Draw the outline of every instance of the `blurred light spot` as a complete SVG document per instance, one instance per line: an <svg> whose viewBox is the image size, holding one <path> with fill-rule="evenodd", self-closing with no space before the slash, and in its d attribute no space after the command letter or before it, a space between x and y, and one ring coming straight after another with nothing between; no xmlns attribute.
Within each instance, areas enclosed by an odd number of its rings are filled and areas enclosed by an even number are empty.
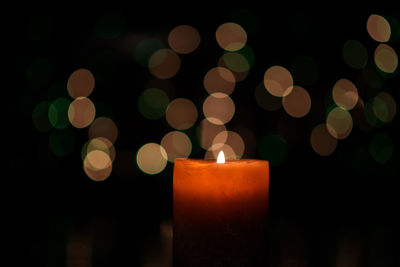
<svg viewBox="0 0 400 267"><path fill-rule="evenodd" d="M35 108L32 113L32 120L35 127L38 131L42 132L46 132L52 129L54 126L50 123L48 113L50 106L50 102L46 101L43 101L38 104Z"/></svg>
<svg viewBox="0 0 400 267"><path fill-rule="evenodd" d="M207 120L214 124L221 125L229 122L232 118L235 112L235 107L234 103L231 98L227 95L223 93L214 93L207 97L203 104L203 112Z"/></svg>
<svg viewBox="0 0 400 267"><path fill-rule="evenodd" d="M171 48L176 52L182 54L187 54L192 52L197 49L200 43L200 35L196 28L188 25L181 25L176 27L169 33L168 38L168 43Z"/></svg>
<svg viewBox="0 0 400 267"><path fill-rule="evenodd" d="M237 157L235 151L227 144L221 144L221 146L219 146L219 150L217 151L210 148L210 149L206 151L204 158L207 159L216 159L218 158L218 154L222 151L224 154L226 160L230 160L237 159Z"/></svg>
<svg viewBox="0 0 400 267"><path fill-rule="evenodd" d="M229 69L221 67L216 67L209 70L204 77L203 83L205 88L209 94L215 93L217 92L221 92L228 95L232 93L235 87L235 82L236 84L235 78L231 71Z"/></svg>
<svg viewBox="0 0 400 267"><path fill-rule="evenodd" d="M108 168L112 163L110 158L108 154L101 150L93 150L86 154L84 163L86 168L88 168L95 171L98 170L102 170Z"/></svg>
<svg viewBox="0 0 400 267"><path fill-rule="evenodd" d="M101 151L93 155L94 152L90 152L93 154L88 154L88 155L85 159L83 166L85 172L87 176L91 179L95 181L103 181L109 177L112 171L112 164L106 164L106 167L102 169L95 169L89 162L89 158L96 156L98 157L102 157L106 158L102 160L107 160L107 156L104 152L103 154ZM93 162L97 159L92 159Z"/></svg>
<svg viewBox="0 0 400 267"><path fill-rule="evenodd" d="M92 92L95 86L95 80L93 75L90 70L81 68L75 71L70 75L68 81L67 85L67 89L69 94L72 98L83 97L81 96L85 97L89 96Z"/></svg>
<svg viewBox="0 0 400 267"><path fill-rule="evenodd" d="M235 23L229 22L230 23L225 23L219 26L216 31L216 39L219 46L225 50L230 51L236 51L240 49L246 44L247 40L247 35L244 29L239 25Z"/></svg>
<svg viewBox="0 0 400 267"><path fill-rule="evenodd" d="M327 156L333 153L335 150L337 146L338 141L329 133L325 124L320 124L313 128L310 139L311 145L313 149L318 155L323 156Z"/></svg>
<svg viewBox="0 0 400 267"><path fill-rule="evenodd" d="M305 116L309 111L311 107L311 99L307 91L303 88L299 86L294 86L293 89L290 94L287 95L282 98L282 104L286 112L290 115L294 117L299 118Z"/></svg>
<svg viewBox="0 0 400 267"><path fill-rule="evenodd" d="M371 14L367 21L367 30L372 39L373 39L379 42L386 42L390 39L391 31L390 25L386 19L382 16L374 14Z"/></svg>
<svg viewBox="0 0 400 267"><path fill-rule="evenodd" d="M112 39L117 37L123 32L125 24L125 19L123 15L121 13L113 11L109 11L101 16L97 21L96 26L96 34L100 37L104 39Z"/></svg>
<svg viewBox="0 0 400 267"><path fill-rule="evenodd" d="M372 129L371 125L367 122L365 115L365 105L363 100L359 97L358 101L356 105L351 111L351 113L354 123L357 127L359 129L362 131L366 132L371 130Z"/></svg>
<svg viewBox="0 0 400 267"><path fill-rule="evenodd" d="M255 92L255 98L258 105L262 108L268 111L274 111L279 109L282 105L282 99L271 94L266 90L264 85L265 84L261 83L256 87Z"/></svg>
<svg viewBox="0 0 400 267"><path fill-rule="evenodd" d="M156 88L148 88L142 92L138 99L138 109L141 114L146 118L152 120L161 118L165 113L167 107L169 103L169 98L163 90Z"/></svg>
<svg viewBox="0 0 400 267"><path fill-rule="evenodd" d="M248 9L237 9L232 12L229 17L229 21L231 21L237 23L243 27L248 35L248 36L252 36L256 34L259 31L260 27L260 20L258 16L252 11Z"/></svg>
<svg viewBox="0 0 400 267"><path fill-rule="evenodd" d="M41 87L45 85L51 80L53 72L53 67L49 60L43 58L39 58L31 63L28 68L27 73L27 80L29 85L35 88L37 88Z"/></svg>
<svg viewBox="0 0 400 267"><path fill-rule="evenodd" d="M92 139L98 137L102 137L106 138L114 144L117 139L118 135L118 129L114 121L109 118L105 117L99 117L94 120L94 121L89 128L88 134L90 139Z"/></svg>
<svg viewBox="0 0 400 267"><path fill-rule="evenodd" d="M394 117L396 113L396 103L392 96L389 94L385 92L380 92L374 99L372 108L375 115L379 120L386 123L391 121Z"/></svg>
<svg viewBox="0 0 400 267"><path fill-rule="evenodd" d="M221 132L226 131L226 127L223 125L217 125L212 123L206 119L204 119L200 122L199 127L200 146L204 149L207 149L211 147L214 139L217 134Z"/></svg>
<svg viewBox="0 0 400 267"><path fill-rule="evenodd" d="M74 127L79 128L84 128L90 125L93 121L96 113L94 104L93 103L89 98L83 97L79 97L72 101L71 103L68 110L68 117L70 122Z"/></svg>
<svg viewBox="0 0 400 267"><path fill-rule="evenodd" d="M75 145L76 138L73 132L68 128L64 129L60 130L56 129L52 131L49 137L49 142L50 148L53 153L59 157L62 157L66 156L72 152L73 152Z"/></svg>
<svg viewBox="0 0 400 267"><path fill-rule="evenodd" d="M391 140L390 136L385 133L377 133L372 139L369 148L370 153L373 158L376 162L382 163L386 163L392 157L394 150L392 139Z"/></svg>
<svg viewBox="0 0 400 267"><path fill-rule="evenodd" d="M353 121L351 116L349 112L346 110L340 107L336 107L331 110L328 115L326 121L326 126L329 132L334 138L339 139L343 139L347 137L351 133L353 125Z"/></svg>
<svg viewBox="0 0 400 267"><path fill-rule="evenodd" d="M227 67L232 71L242 73L240 72L245 72L249 71L250 67L250 65L246 57L241 54L237 52L228 52L223 55L222 54L222 59Z"/></svg>
<svg viewBox="0 0 400 267"><path fill-rule="evenodd" d="M376 115L376 113L383 117L385 116L385 109L382 109L382 102L379 100L375 101L375 97L373 97L369 99L365 105L364 110L364 117L366 121L369 125L374 127L378 127L382 126L384 122L378 119ZM375 111L374 108L374 102L375 104Z"/></svg>
<svg viewBox="0 0 400 267"><path fill-rule="evenodd" d="M30 39L35 40L39 40L48 39L53 27L53 23L52 19L49 15L45 14L41 14L37 13L39 14L35 14L29 19L27 27L28 35Z"/></svg>
<svg viewBox="0 0 400 267"><path fill-rule="evenodd" d="M380 44L376 49L374 55L374 59L377 66L380 70L386 73L394 73L398 66L398 57L394 49L388 45L384 44Z"/></svg>
<svg viewBox="0 0 400 267"><path fill-rule="evenodd" d="M178 131L173 131L168 133L163 137L161 141L161 145L165 150L167 154L167 158L165 158L171 162L174 162L176 158L188 158L192 150L192 146L191 142L189 138L185 133Z"/></svg>
<svg viewBox="0 0 400 267"><path fill-rule="evenodd" d="M166 47L164 46L163 42L160 39L156 38L148 38L143 40L136 46L134 56L137 63L138 63L142 66L147 68L150 65L148 65L150 57L157 51Z"/></svg>
<svg viewBox="0 0 400 267"><path fill-rule="evenodd" d="M147 143L140 148L137 153L136 159L138 166L144 173L149 174L155 174L159 173L165 169L168 159L167 153L163 147L155 143Z"/></svg>
<svg viewBox="0 0 400 267"><path fill-rule="evenodd" d="M315 84L318 80L319 76L319 71L318 66L315 60L310 57L302 55L297 55L294 59L291 66L291 74L292 72L293 79L297 84L306 85L311 85Z"/></svg>
<svg viewBox="0 0 400 267"><path fill-rule="evenodd" d="M166 112L166 119L168 123L171 127L175 129L182 130L190 128L196 122L198 114L197 109L193 102L191 100L184 98L177 98L172 101L168 106Z"/></svg>
<svg viewBox="0 0 400 267"><path fill-rule="evenodd" d="M57 129L61 129L65 128L69 124L68 115L68 110L71 102L68 99L64 98L59 98L54 101L53 101L49 107L48 114L48 118L53 127Z"/></svg>
<svg viewBox="0 0 400 267"><path fill-rule="evenodd" d="M286 160L288 151L286 141L280 135L272 134L264 137L261 141L259 145L259 149L258 149L260 157L265 160L268 160L271 165L271 166L275 166L280 165Z"/></svg>
<svg viewBox="0 0 400 267"><path fill-rule="evenodd" d="M172 77L176 75L179 70L181 66L181 61L179 57L173 50L169 49L161 49L152 54L149 60L149 69L152 74L156 77L162 79L167 79Z"/></svg>
<svg viewBox="0 0 400 267"><path fill-rule="evenodd" d="M350 67L356 69L362 69L366 66L368 59L368 57L367 50L363 44L358 41L354 40L349 40L344 44L343 49L343 57L346 64Z"/></svg>
<svg viewBox="0 0 400 267"><path fill-rule="evenodd" d="M346 79L339 79L335 84L332 91L332 95L333 99L336 104L337 105L345 109L350 110L354 108L358 101L358 92L356 86L350 81Z"/></svg>
<svg viewBox="0 0 400 267"><path fill-rule="evenodd" d="M230 157L226 157L228 158L232 158L239 159L243 156L245 148L245 145L242 138L238 133L231 131L222 131L215 136L212 146L207 150L209 150L213 151L218 154L219 152L223 148L224 144L229 145L229 146L235 154Z"/></svg>
<svg viewBox="0 0 400 267"><path fill-rule="evenodd" d="M293 80L292 76L289 71L285 68L280 66L272 66L265 72L264 79L264 85L268 92L275 96L280 97L288 95L292 91L293 87Z"/></svg>
<svg viewBox="0 0 400 267"><path fill-rule="evenodd" d="M86 158L87 154L95 150L97 150L102 151L108 155L111 161L114 161L116 154L115 148L113 144L107 138L103 137L99 137L91 139L90 140L86 142L82 149L82 157L83 161Z"/></svg>

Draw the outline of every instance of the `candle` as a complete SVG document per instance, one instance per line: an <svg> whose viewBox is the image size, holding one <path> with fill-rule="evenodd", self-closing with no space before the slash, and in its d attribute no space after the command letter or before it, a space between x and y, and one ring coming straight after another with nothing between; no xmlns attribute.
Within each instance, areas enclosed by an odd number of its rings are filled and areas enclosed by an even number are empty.
<svg viewBox="0 0 400 267"><path fill-rule="evenodd" d="M223 160L221 155L217 161L212 160L176 159L174 164L173 179L173 257L174 267L219 266L252 266L266 266L266 227L268 208L269 166L268 161L247 159L237 160Z"/></svg>

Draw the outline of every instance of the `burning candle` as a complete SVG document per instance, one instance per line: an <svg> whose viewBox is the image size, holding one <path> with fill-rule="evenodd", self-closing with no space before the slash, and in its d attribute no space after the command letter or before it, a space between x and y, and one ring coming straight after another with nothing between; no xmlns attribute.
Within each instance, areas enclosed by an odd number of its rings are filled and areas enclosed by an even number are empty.
<svg viewBox="0 0 400 267"><path fill-rule="evenodd" d="M225 160L222 152L216 160L176 159L174 164L173 181L173 224L174 230L173 247L174 267L219 266L266 266L266 228L268 209L269 167L268 161L247 159L239 160Z"/></svg>

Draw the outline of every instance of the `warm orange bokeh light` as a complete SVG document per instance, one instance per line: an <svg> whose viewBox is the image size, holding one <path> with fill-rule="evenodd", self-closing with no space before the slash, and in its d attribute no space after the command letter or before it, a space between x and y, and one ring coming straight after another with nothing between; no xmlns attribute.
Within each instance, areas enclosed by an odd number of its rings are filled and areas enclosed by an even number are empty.
<svg viewBox="0 0 400 267"><path fill-rule="evenodd" d="M327 129L332 136L337 139L345 139L351 133L353 126L353 121L351 116L349 112L346 110L340 107L335 107L337 108L332 109L329 113L326 120L326 125Z"/></svg>
<svg viewBox="0 0 400 267"><path fill-rule="evenodd" d="M176 27L169 33L168 38L168 43L171 48L176 52L182 54L187 54L193 52L199 46L200 42L200 35L196 28L188 25L181 25Z"/></svg>
<svg viewBox="0 0 400 267"><path fill-rule="evenodd" d="M353 109L356 104L357 104L358 100L358 91L355 85L350 81L346 79L339 79L335 84L332 91L332 95L333 99L336 104L337 105L346 109L349 110Z"/></svg>
<svg viewBox="0 0 400 267"><path fill-rule="evenodd" d="M106 138L114 144L117 139L118 135L118 129L114 121L107 117L100 117L94 120L94 121L89 128L89 130L88 134L90 139L98 137L104 137Z"/></svg>
<svg viewBox="0 0 400 267"><path fill-rule="evenodd" d="M212 145L214 139L216 135L217 135L221 132L226 131L226 127L223 125L217 125L212 123L206 119L204 119L200 122L199 127L199 136L200 146L204 149L209 149Z"/></svg>
<svg viewBox="0 0 400 267"><path fill-rule="evenodd" d="M333 153L335 150L337 146L338 141L329 133L327 129L326 124L320 124L315 127L314 128L311 134L310 141L312 147L315 152L319 155L323 156L327 156Z"/></svg>
<svg viewBox="0 0 400 267"><path fill-rule="evenodd" d="M299 86L294 86L290 94L287 95L282 98L282 104L286 112L290 115L294 117L299 118L305 116L309 111L311 107L311 100L310 96L307 91L303 88Z"/></svg>
<svg viewBox="0 0 400 267"><path fill-rule="evenodd" d="M228 95L232 93L235 87L235 78L233 74L229 69L221 67L217 67L210 69L206 74L203 81L203 83L205 88L209 94L220 92L224 93Z"/></svg>
<svg viewBox="0 0 400 267"><path fill-rule="evenodd" d="M174 162L176 158L188 158L190 154L192 149L192 145L190 140L188 136L184 133L179 131L173 131L168 133L162 138L161 142L161 146L165 149L168 156L168 161L173 162Z"/></svg>
<svg viewBox="0 0 400 267"><path fill-rule="evenodd" d="M68 112L68 117L71 124L72 125L77 128L84 128L88 126L93 122L95 115L95 107L93 103L89 98L85 97L78 97L73 101L72 101L69 107Z"/></svg>
<svg viewBox="0 0 400 267"><path fill-rule="evenodd" d="M214 124L220 125L229 122L232 118L235 112L235 107L234 103L231 98L227 95L222 93L214 93L207 97L203 104L203 112L207 120Z"/></svg>
<svg viewBox="0 0 400 267"><path fill-rule="evenodd" d="M267 91L271 94L278 97L282 97L288 95L289 95L293 88L293 78L290 72L285 68L281 66L272 66L265 72L264 79L264 85Z"/></svg>
<svg viewBox="0 0 400 267"><path fill-rule="evenodd" d="M380 44L376 49L374 55L374 59L377 66L380 70L386 73L391 73L395 72L398 66L398 57L396 52L391 46L384 44Z"/></svg>
<svg viewBox="0 0 400 267"><path fill-rule="evenodd" d="M156 77L162 79L168 79L176 75L179 70L181 66L181 61L179 57L173 50L169 49L161 49L152 54L149 60L149 69L152 74Z"/></svg>
<svg viewBox="0 0 400 267"><path fill-rule="evenodd" d="M198 115L197 108L191 100L184 98L177 98L172 101L168 106L166 112L166 119L168 123L172 128L180 130L184 130L189 128L193 126L197 119Z"/></svg>
<svg viewBox="0 0 400 267"><path fill-rule="evenodd" d="M87 69L78 69L71 74L68 80L67 87L68 92L71 97L74 98L81 97L85 97L89 96L92 92L95 86L95 80L93 74Z"/></svg>
<svg viewBox="0 0 400 267"><path fill-rule="evenodd" d="M246 44L247 40L247 35L244 29L239 25L235 23L225 23L219 26L216 31L216 39L219 46L225 50L230 51L236 51L240 49Z"/></svg>
<svg viewBox="0 0 400 267"><path fill-rule="evenodd" d="M367 30L370 36L375 40L379 42L387 42L390 38L391 34L391 30L389 22L382 16L374 14L373 14L368 18L367 23Z"/></svg>

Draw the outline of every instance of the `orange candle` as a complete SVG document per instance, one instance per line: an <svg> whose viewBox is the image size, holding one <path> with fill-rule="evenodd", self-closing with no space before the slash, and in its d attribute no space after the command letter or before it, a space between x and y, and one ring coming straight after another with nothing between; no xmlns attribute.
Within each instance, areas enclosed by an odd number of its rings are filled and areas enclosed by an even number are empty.
<svg viewBox="0 0 400 267"><path fill-rule="evenodd" d="M219 163L214 160L176 159L174 164L173 179L173 224L174 230L173 247L174 267L219 266L266 266L265 254L266 228L268 208L269 170L268 161L247 159L239 160L229 160Z"/></svg>

